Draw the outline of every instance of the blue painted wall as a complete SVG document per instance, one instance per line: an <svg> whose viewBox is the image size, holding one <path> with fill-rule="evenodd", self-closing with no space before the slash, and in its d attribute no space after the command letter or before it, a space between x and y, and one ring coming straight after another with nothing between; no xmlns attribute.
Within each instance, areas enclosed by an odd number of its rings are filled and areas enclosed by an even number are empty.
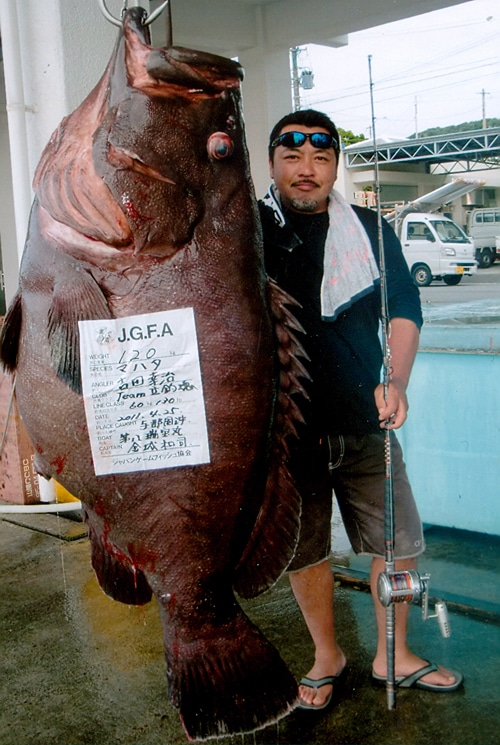
<svg viewBox="0 0 500 745"><path fill-rule="evenodd" d="M409 475L423 522L500 535L500 326L424 326L419 352L416 359L408 392L410 404L409 417L398 436L403 447Z"/></svg>

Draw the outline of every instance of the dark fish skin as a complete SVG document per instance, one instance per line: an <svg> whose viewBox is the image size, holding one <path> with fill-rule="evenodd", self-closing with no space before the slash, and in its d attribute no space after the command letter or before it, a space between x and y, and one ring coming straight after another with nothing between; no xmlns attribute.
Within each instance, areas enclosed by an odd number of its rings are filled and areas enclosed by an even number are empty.
<svg viewBox="0 0 500 745"><path fill-rule="evenodd" d="M265 277L257 207L249 173L240 102L241 67L230 60L178 48L151 49L140 8L128 9L115 51L100 83L76 111L62 122L43 153L35 178L35 196L20 277L20 288L2 327L0 354L5 368L16 373L19 405L36 451L39 473L56 479L82 501L90 535L92 564L103 590L118 601L141 604L156 596L163 624L169 696L179 711L188 738L199 739L255 730L287 714L296 703L297 685L276 650L241 610L233 590L248 598L268 588L282 574L294 553L301 505L288 473L286 439L300 415L289 395L300 389L300 350L290 330L294 320L285 306L291 300ZM186 307L194 307L210 447L210 464L97 477L94 471L81 392L78 320L122 317Z"/></svg>

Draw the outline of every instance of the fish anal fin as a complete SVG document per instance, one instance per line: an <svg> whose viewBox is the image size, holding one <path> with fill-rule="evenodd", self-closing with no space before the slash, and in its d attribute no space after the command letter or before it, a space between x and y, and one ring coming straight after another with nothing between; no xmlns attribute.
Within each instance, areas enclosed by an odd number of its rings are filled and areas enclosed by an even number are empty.
<svg viewBox="0 0 500 745"><path fill-rule="evenodd" d="M143 573L124 557L120 557L113 555L89 523L89 534L91 549L91 563L100 586L106 595L119 602L130 605L144 605L152 599L152 592Z"/></svg>
<svg viewBox="0 0 500 745"><path fill-rule="evenodd" d="M20 290L18 291L9 307L2 326L0 330L0 360L5 370L11 373L15 372L17 365L19 346L22 324L22 302Z"/></svg>
<svg viewBox="0 0 500 745"><path fill-rule="evenodd" d="M81 393L81 375L79 351L79 341L78 320L97 320L103 318L111 318L112 315L101 288L88 272L83 271L55 282L52 300L48 315L48 333L51 361L57 375L62 380L75 392Z"/></svg>

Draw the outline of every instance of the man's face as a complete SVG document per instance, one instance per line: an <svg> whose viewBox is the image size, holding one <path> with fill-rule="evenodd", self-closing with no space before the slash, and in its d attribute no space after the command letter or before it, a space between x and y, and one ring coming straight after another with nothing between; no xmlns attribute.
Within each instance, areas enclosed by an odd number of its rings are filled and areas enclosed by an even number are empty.
<svg viewBox="0 0 500 745"><path fill-rule="evenodd" d="M275 148L273 160L270 164L270 173L279 192L283 206L298 212L314 213L326 211L328 202L328 196L332 189L337 177L337 158L333 148L323 149L315 148L308 138L302 146L289 148L279 145ZM302 125L291 124L283 127L279 134L287 132L302 132L308 134L315 132L329 133L327 129L320 127L309 128Z"/></svg>

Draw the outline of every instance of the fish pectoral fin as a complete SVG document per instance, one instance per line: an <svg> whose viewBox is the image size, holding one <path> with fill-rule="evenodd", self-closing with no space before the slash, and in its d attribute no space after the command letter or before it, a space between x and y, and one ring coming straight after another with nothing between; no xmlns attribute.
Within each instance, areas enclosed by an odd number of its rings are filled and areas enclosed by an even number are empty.
<svg viewBox="0 0 500 745"><path fill-rule="evenodd" d="M55 282L52 300L48 316L48 333L51 361L58 377L69 385L71 389L78 393L82 393L81 375L79 351L79 341L78 320L95 320L112 318L112 314L101 289L92 277L85 270L69 278L65 278Z"/></svg>
<svg viewBox="0 0 500 745"><path fill-rule="evenodd" d="M126 560L125 556L120 560L107 551L92 525L88 523L91 549L91 563L100 586L106 595L119 602L129 605L144 605L152 600L152 591L142 571ZM88 522L88 514L84 514Z"/></svg>
<svg viewBox="0 0 500 745"><path fill-rule="evenodd" d="M12 373L16 370L22 324L22 300L20 291L18 291L9 307L0 331L0 360L5 370Z"/></svg>

